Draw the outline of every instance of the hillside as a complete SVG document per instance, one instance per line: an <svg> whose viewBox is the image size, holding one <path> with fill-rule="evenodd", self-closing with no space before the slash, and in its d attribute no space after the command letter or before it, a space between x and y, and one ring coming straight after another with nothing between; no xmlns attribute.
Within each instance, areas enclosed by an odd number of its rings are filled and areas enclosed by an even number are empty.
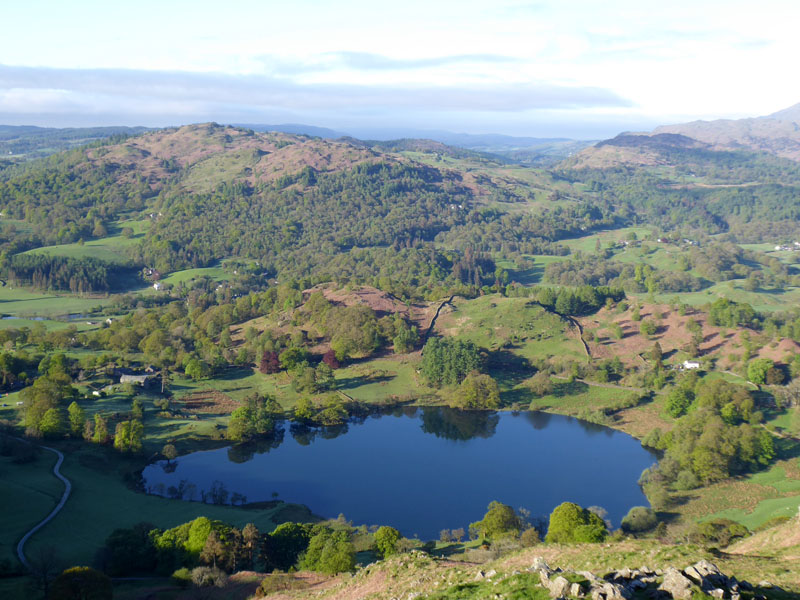
<svg viewBox="0 0 800 600"><path fill-rule="evenodd" d="M711 145L716 149L735 150L743 149L763 152L796 161L800 160L800 117L798 105L791 107L764 117L733 120L697 121L691 123L662 126L655 129L653 134L670 133L684 135Z"/></svg>
<svg viewBox="0 0 800 600"><path fill-rule="evenodd" d="M623 133L611 139L600 142L561 162L564 168L608 168L621 166L644 167L691 165L708 159L709 152L736 152L759 153L800 162L800 105L796 105L767 116L734 120L725 119L659 126L650 133Z"/></svg>
<svg viewBox="0 0 800 600"><path fill-rule="evenodd" d="M554 242L591 224L612 224L613 217L587 203L578 208L574 198L580 193L564 183L533 185L531 179L549 179L508 165L494 157L425 140L373 142L346 139L332 140L274 132L261 133L211 123L149 132L139 136L99 143L0 172L0 209L6 222L0 243L11 254L44 247L51 256L92 257L70 244L97 243L114 236L123 261L134 267L155 269L161 274L188 268L208 268L230 257L246 261L252 271L268 277L354 278L366 284L390 276L402 286L449 280L476 286L494 282L495 266L474 252L499 249L510 241L526 252L552 254L564 253ZM544 200L566 188L570 197L554 203ZM26 258L22 281L37 268ZM106 289L100 276L100 288L90 282L88 290Z"/></svg>

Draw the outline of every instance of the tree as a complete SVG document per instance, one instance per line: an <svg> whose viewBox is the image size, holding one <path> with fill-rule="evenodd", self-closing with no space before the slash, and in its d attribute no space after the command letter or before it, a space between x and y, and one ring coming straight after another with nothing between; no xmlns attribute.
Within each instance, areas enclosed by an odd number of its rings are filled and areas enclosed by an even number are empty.
<svg viewBox="0 0 800 600"><path fill-rule="evenodd" d="M327 365L332 369L336 369L340 368L340 363L336 357L335 350L330 349L323 354L322 362Z"/></svg>
<svg viewBox="0 0 800 600"><path fill-rule="evenodd" d="M100 444L104 444L108 441L109 435L107 422L103 416L99 413L95 413L94 418L94 431L92 437L92 442Z"/></svg>
<svg viewBox="0 0 800 600"><path fill-rule="evenodd" d="M533 376L527 384L532 393L539 397L542 397L550 394L553 390L553 385L549 374L544 371L539 371Z"/></svg>
<svg viewBox="0 0 800 600"><path fill-rule="evenodd" d="M598 542L604 540L607 535L606 523L598 516L574 503L564 502L551 512L546 540L549 543L565 543Z"/></svg>
<svg viewBox="0 0 800 600"><path fill-rule="evenodd" d="M113 445L115 449L121 452L127 452L130 447L130 421L122 421L117 424L115 429Z"/></svg>
<svg viewBox="0 0 800 600"><path fill-rule="evenodd" d="M310 539L307 550L300 563L301 567L309 570L332 574L353 570L355 566L355 549L349 538L348 532L340 530L336 531L324 528Z"/></svg>
<svg viewBox="0 0 800 600"><path fill-rule="evenodd" d="M71 437L80 437L83 431L86 422L85 411L74 401L68 406L68 414L70 431Z"/></svg>
<svg viewBox="0 0 800 600"><path fill-rule="evenodd" d="M252 569L254 565L256 552L257 550L260 537L260 533L257 527L252 522L245 525L242 531L242 535L244 562L243 567L246 569Z"/></svg>
<svg viewBox="0 0 800 600"><path fill-rule="evenodd" d="M773 361L767 358L756 358L749 362L747 369L748 380L756 384L760 385L765 383L768 371L774 367Z"/></svg>
<svg viewBox="0 0 800 600"><path fill-rule="evenodd" d="M185 374L192 379L197 381L198 380L205 379L209 377L211 373L211 369L207 363L194 357L188 362L185 368Z"/></svg>
<svg viewBox="0 0 800 600"><path fill-rule="evenodd" d="M376 532L374 537L376 547L381 556L384 558L396 553L398 550L398 543L401 538L400 532L395 528L387 526L381 526Z"/></svg>
<svg viewBox="0 0 800 600"><path fill-rule="evenodd" d="M101 572L89 567L72 567L62 572L53 582L48 598L52 600L110 600L113 596L113 586L111 578Z"/></svg>
<svg viewBox="0 0 800 600"><path fill-rule="evenodd" d="M310 398L306 397L301 397L295 406L293 418L296 422L303 423L312 423L315 417L316 413L314 404Z"/></svg>
<svg viewBox="0 0 800 600"><path fill-rule="evenodd" d="M278 353L273 351L266 351L262 356L259 366L259 371L263 374L271 374L278 373L281 368Z"/></svg>
<svg viewBox="0 0 800 600"><path fill-rule="evenodd" d="M263 536L261 548L261 557L267 570L278 569L286 571L297 562L298 558L307 548L311 538L310 525L287 522L279 525L270 533Z"/></svg>
<svg viewBox="0 0 800 600"><path fill-rule="evenodd" d="M414 326L409 326L404 323L401 323L393 339L393 344L395 353L402 354L412 351L418 342L419 340L419 334L417 328Z"/></svg>
<svg viewBox="0 0 800 600"><path fill-rule="evenodd" d="M39 428L41 435L47 438L54 438L63 435L64 425L61 409L57 408L50 408L45 413L40 423Z"/></svg>
<svg viewBox="0 0 800 600"><path fill-rule="evenodd" d="M453 404L458 407L466 409L494 409L499 408L500 404L499 388L496 382L491 376L473 371L463 380L453 398Z"/></svg>
<svg viewBox="0 0 800 600"><path fill-rule="evenodd" d="M640 331L641 335L649 337L653 335L657 332L658 328L654 322L650 320L643 320L640 324Z"/></svg>
<svg viewBox="0 0 800 600"><path fill-rule="evenodd" d="M511 507L496 501L492 501L489 505L486 513L481 521L470 524L470 529L473 529L485 538L495 538L519 535L521 527L521 520Z"/></svg>
<svg viewBox="0 0 800 600"><path fill-rule="evenodd" d="M207 538L203 548L200 554L200 559L207 564L211 564L215 569L217 566L217 562L223 563L227 554L225 546L216 531L212 529Z"/></svg>
<svg viewBox="0 0 800 600"><path fill-rule="evenodd" d="M162 449L162 455L169 461L173 460L177 457L178 453L176 447L172 444L165 444Z"/></svg>
<svg viewBox="0 0 800 600"><path fill-rule="evenodd" d="M666 412L674 418L678 418L686 413L691 405L693 399L691 394L688 390L681 388L676 388L669 393L665 405Z"/></svg>

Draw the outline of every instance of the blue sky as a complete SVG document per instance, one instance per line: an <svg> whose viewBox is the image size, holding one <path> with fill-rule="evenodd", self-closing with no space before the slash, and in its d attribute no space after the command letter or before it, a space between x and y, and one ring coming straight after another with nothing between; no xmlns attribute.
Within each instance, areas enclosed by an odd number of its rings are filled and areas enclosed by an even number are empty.
<svg viewBox="0 0 800 600"><path fill-rule="evenodd" d="M765 115L800 101L800 78L795 77L795 60L799 55L800 3L792 1L645 0L481 1L457 0L351 1L150 1L28 0L4 3L0 10L0 123L60 126L118 124L159 126L202 121L253 123L305 123L358 133L378 129L440 129L463 132L542 136L597 137L684 120Z"/></svg>

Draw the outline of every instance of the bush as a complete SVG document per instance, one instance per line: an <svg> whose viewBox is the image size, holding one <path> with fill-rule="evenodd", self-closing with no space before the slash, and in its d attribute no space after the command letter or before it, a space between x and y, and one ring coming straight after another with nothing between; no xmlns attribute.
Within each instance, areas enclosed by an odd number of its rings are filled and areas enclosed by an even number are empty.
<svg viewBox="0 0 800 600"><path fill-rule="evenodd" d="M179 587L185 588L188 587L192 580L192 574L188 568L184 567L174 571L171 577L173 583Z"/></svg>
<svg viewBox="0 0 800 600"><path fill-rule="evenodd" d="M214 567L196 567L191 572L191 579L193 584L198 587L216 587L221 588L225 586L227 582L227 576L221 569Z"/></svg>
<svg viewBox="0 0 800 600"><path fill-rule="evenodd" d="M551 513L546 541L550 543L570 543L602 541L607 535L606 523L597 515L571 502L564 502Z"/></svg>
<svg viewBox="0 0 800 600"><path fill-rule="evenodd" d="M48 598L54 600L71 600L77 598L91 600L110 600L113 596L113 587L112 580L105 574L92 568L79 566L67 569L56 578L53 582Z"/></svg>
<svg viewBox="0 0 800 600"><path fill-rule="evenodd" d="M637 533L647 531L654 528L657 524L658 520L653 510L647 507L638 506L630 509L626 516L622 520L621 525L621 529L627 533Z"/></svg>
<svg viewBox="0 0 800 600"><path fill-rule="evenodd" d="M675 489L682 491L687 491L699 487L700 483L698 479L692 471L688 470L683 470L679 472L675 482Z"/></svg>
<svg viewBox="0 0 800 600"><path fill-rule="evenodd" d="M524 530L520 536L520 542L523 547L531 547L539 544L541 540L539 532L535 528L531 527Z"/></svg>

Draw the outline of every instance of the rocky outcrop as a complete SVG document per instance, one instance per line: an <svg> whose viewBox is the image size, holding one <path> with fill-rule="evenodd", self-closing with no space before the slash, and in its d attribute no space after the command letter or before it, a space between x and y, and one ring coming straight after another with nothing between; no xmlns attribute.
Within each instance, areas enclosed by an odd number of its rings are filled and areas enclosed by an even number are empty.
<svg viewBox="0 0 800 600"><path fill-rule="evenodd" d="M643 593L654 600L691 600L694 591L700 591L718 600L741 600L741 591L753 591L753 585L725 575L712 563L702 560L681 570L673 567L663 570L652 570L645 566L635 569L625 568L610 572L601 577L589 572L569 572L551 568L543 558L537 556L528 570L539 574L541 585L546 588L552 598L590 598L594 600L631 600L636 593L640 598Z"/></svg>

